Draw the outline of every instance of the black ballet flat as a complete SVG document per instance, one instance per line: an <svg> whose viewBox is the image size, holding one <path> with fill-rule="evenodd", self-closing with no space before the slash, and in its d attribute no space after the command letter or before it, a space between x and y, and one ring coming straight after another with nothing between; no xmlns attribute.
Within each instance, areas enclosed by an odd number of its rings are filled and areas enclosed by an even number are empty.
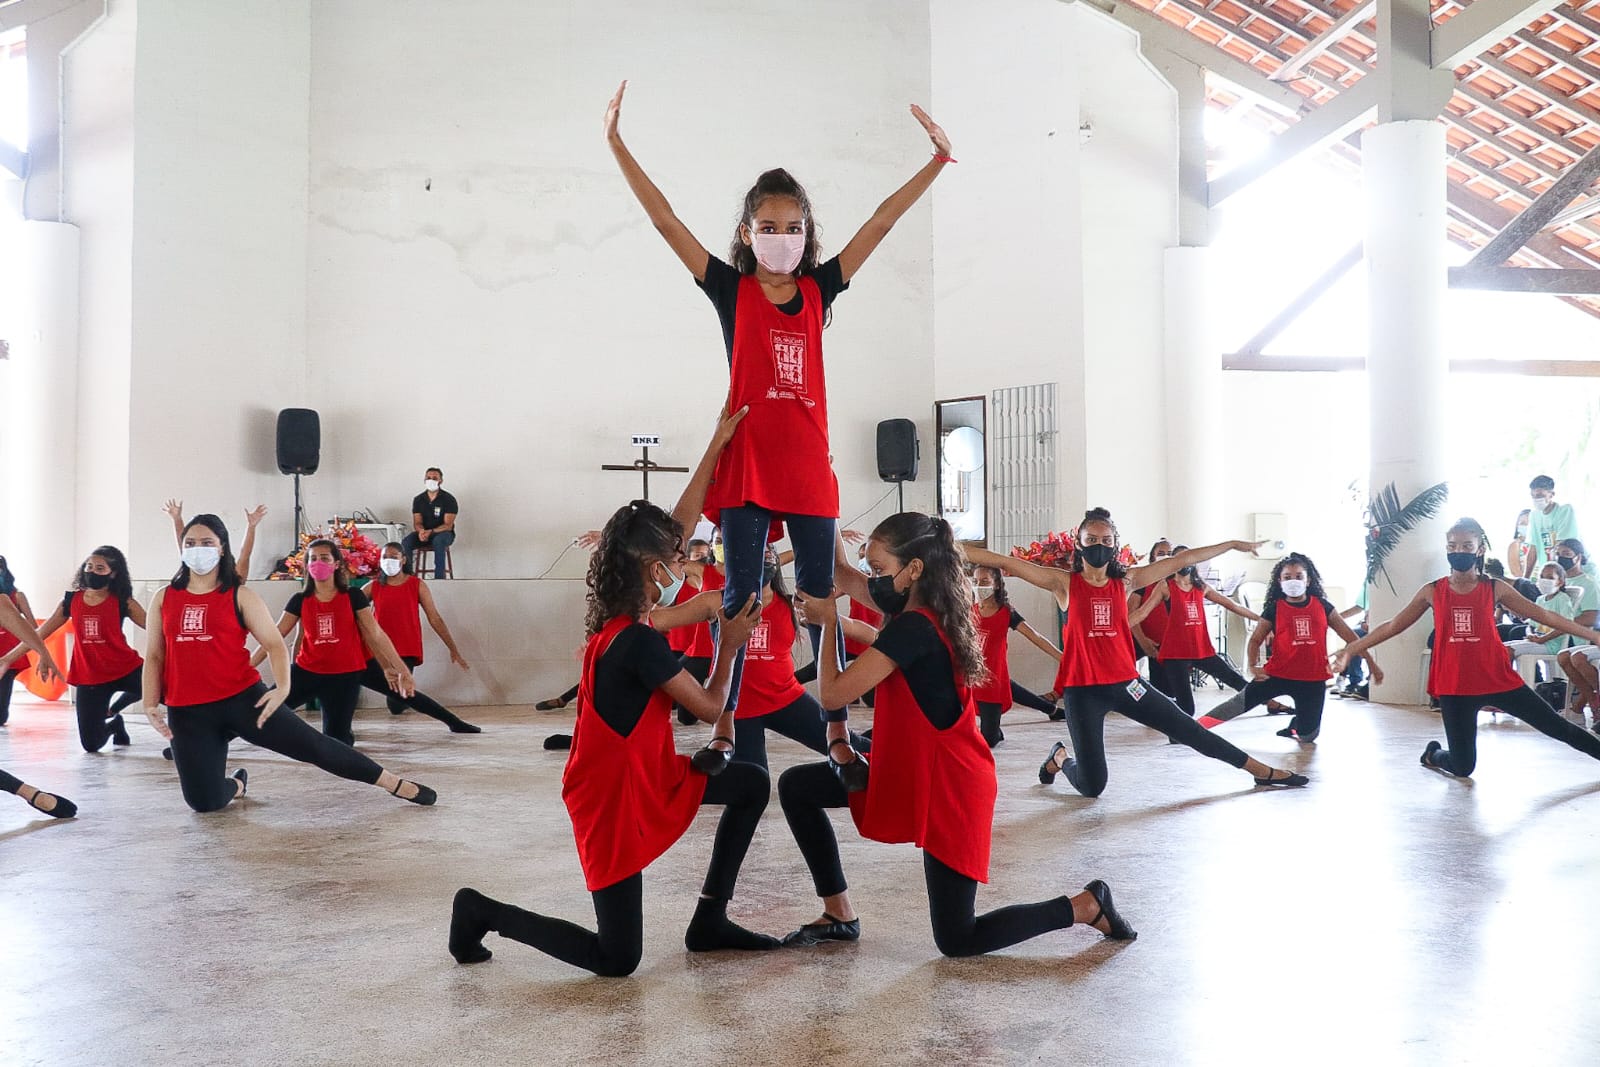
<svg viewBox="0 0 1600 1067"><path fill-rule="evenodd" d="M400 779L394 790L390 790L391 794L402 800L423 806L431 806L436 803L437 795L433 789L419 783L412 783L417 785L418 793L412 798L400 797L399 790L406 780Z"/></svg>
<svg viewBox="0 0 1600 1067"><path fill-rule="evenodd" d="M866 757L854 749L848 738L837 738L828 745L828 764L848 793L862 792L868 787L869 771ZM841 763L835 760L832 755L833 749L841 745L855 753L855 758L849 762Z"/></svg>
<svg viewBox="0 0 1600 1067"><path fill-rule="evenodd" d="M245 797L247 793L248 773L246 769L240 768L234 772L232 776L238 783L239 787L235 798L241 798Z"/></svg>
<svg viewBox="0 0 1600 1067"><path fill-rule="evenodd" d="M162 754L163 759L167 761L174 761L173 749L169 746L168 746L163 749Z"/></svg>
<svg viewBox="0 0 1600 1067"><path fill-rule="evenodd" d="M1267 707L1266 714L1269 716L1293 714L1294 709L1283 706L1274 707L1270 702Z"/></svg>
<svg viewBox="0 0 1600 1067"><path fill-rule="evenodd" d="M1431 758L1444 749L1442 744L1435 740L1427 743L1426 747L1419 760L1421 766L1433 770L1444 771Z"/></svg>
<svg viewBox="0 0 1600 1067"><path fill-rule="evenodd" d="M36 790L33 797L28 800L29 806L56 819L68 819L76 817L78 810L76 805L65 797ZM41 796L51 796L55 801L54 807L47 811L39 806L38 801Z"/></svg>
<svg viewBox="0 0 1600 1067"><path fill-rule="evenodd" d="M461 888L454 897L448 943L450 954L461 964L473 964L485 962L492 958L492 952L482 944L482 939L491 929L493 910L498 907L498 903L470 888Z"/></svg>
<svg viewBox="0 0 1600 1067"><path fill-rule="evenodd" d="M1038 774L1039 780L1042 785L1051 785L1056 777L1065 767L1065 763L1059 758L1069 751L1063 742L1058 741L1054 744L1046 759L1040 766ZM1057 771L1050 771L1049 767L1053 762L1057 767Z"/></svg>
<svg viewBox="0 0 1600 1067"><path fill-rule="evenodd" d="M824 912L826 922L807 924L785 936L781 942L784 947L809 947L832 942L857 942L860 937L860 918L845 921Z"/></svg>
<svg viewBox="0 0 1600 1067"><path fill-rule="evenodd" d="M1115 908L1110 888L1103 880L1097 879L1087 884L1084 888L1095 900L1099 909L1098 914L1090 922L1091 926L1102 918L1107 919L1110 930L1104 934L1109 940L1130 941L1137 939L1138 934L1120 915Z"/></svg>
<svg viewBox="0 0 1600 1067"><path fill-rule="evenodd" d="M535 704L535 709L539 711L547 711L560 710L565 708L566 702L558 698L551 698L539 702Z"/></svg>
<svg viewBox="0 0 1600 1067"><path fill-rule="evenodd" d="M711 742L691 756L691 765L693 769L709 777L719 775L731 761L734 738L720 735L712 738ZM725 742L731 747L727 750L722 750L711 747L718 742Z"/></svg>
<svg viewBox="0 0 1600 1067"><path fill-rule="evenodd" d="M571 748L572 740L572 734L557 733L546 737L543 742L543 749L548 750L566 750Z"/></svg>
<svg viewBox="0 0 1600 1067"><path fill-rule="evenodd" d="M458 718L451 722L447 723L449 732L456 734L479 734L483 732L481 728Z"/></svg>
<svg viewBox="0 0 1600 1067"><path fill-rule="evenodd" d="M1309 782L1309 778L1298 773L1288 772L1285 777L1279 778L1270 776L1266 778L1254 778L1255 786L1260 787L1279 787L1290 788L1306 786Z"/></svg>
<svg viewBox="0 0 1600 1067"><path fill-rule="evenodd" d="M1055 722L1065 721L1066 717L1065 709L1060 707L1055 707L1048 715L1048 720Z"/></svg>

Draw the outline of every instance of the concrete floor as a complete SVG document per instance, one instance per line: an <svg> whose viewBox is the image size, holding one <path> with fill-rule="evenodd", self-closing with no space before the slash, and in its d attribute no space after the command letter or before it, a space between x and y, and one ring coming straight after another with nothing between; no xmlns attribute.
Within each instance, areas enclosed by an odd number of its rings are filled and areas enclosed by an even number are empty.
<svg viewBox="0 0 1600 1067"><path fill-rule="evenodd" d="M752 955L689 956L680 943L708 853L714 810L647 873L645 961L632 979L595 979L491 935L492 963L459 968L444 950L450 897L461 884L587 924L593 920L558 793L563 754L541 751L540 738L571 723L571 714L475 708L483 736L451 736L427 719L364 711L356 723L361 745L382 763L437 787L440 805L423 810L236 743L252 774L249 800L216 816L190 814L152 731L135 726L133 748L93 757L78 752L66 707L19 702L0 738L0 766L76 800L81 818L58 823L0 796L0 1064L117 1064L1036 1063L1592 1064L1600 1045L1600 923L1593 918L1600 878L1600 766L1522 725L1483 719L1478 780L1456 783L1417 766L1417 755L1439 726L1430 712L1332 701L1321 744L1305 751L1272 733L1286 720L1253 715L1223 728L1247 750L1314 776L1305 791L1252 791L1248 777L1113 716L1108 725L1113 780L1098 801L1035 783L1035 768L1061 727L1023 709L1006 716L992 886L980 892L980 908L1052 896L1105 876L1141 938L1124 946L1074 928L986 959L945 961L932 946L917 852L840 835L864 938L859 945ZM817 914L807 877L774 799L750 855L732 913L753 927L780 934ZM775 737L775 770L810 757Z"/></svg>

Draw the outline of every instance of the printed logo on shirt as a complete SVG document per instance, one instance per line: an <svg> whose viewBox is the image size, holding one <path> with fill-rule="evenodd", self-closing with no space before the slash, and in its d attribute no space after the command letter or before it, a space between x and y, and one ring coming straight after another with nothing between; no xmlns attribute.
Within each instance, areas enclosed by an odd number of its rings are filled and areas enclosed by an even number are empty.
<svg viewBox="0 0 1600 1067"><path fill-rule="evenodd" d="M1187 623L1199 623L1202 619L1200 605L1194 601L1185 601L1185 617Z"/></svg>
<svg viewBox="0 0 1600 1067"><path fill-rule="evenodd" d="M87 642L97 642L102 640L99 616L90 615L75 621L75 627L80 638Z"/></svg>
<svg viewBox="0 0 1600 1067"><path fill-rule="evenodd" d="M317 621L317 638L318 642L336 640L335 625L334 617L329 613L319 614Z"/></svg>
<svg viewBox="0 0 1600 1067"><path fill-rule="evenodd" d="M1474 614L1471 608L1453 608L1452 612L1453 622L1453 637L1474 637Z"/></svg>
<svg viewBox="0 0 1600 1067"><path fill-rule="evenodd" d="M180 635L189 636L206 635L208 631L207 624L207 605L201 604L184 605L181 621Z"/></svg>
<svg viewBox="0 0 1600 1067"><path fill-rule="evenodd" d="M747 653L754 654L766 654L770 652L770 626L768 622L763 620L752 629L747 642Z"/></svg>
<svg viewBox="0 0 1600 1067"><path fill-rule="evenodd" d="M1099 630L1112 628L1112 605L1110 599L1097 598L1091 600L1092 610L1092 618L1091 629Z"/></svg>
<svg viewBox="0 0 1600 1067"><path fill-rule="evenodd" d="M805 364L806 348L806 334L777 330L769 331L775 366L775 381L778 386L803 393L807 391Z"/></svg>
<svg viewBox="0 0 1600 1067"><path fill-rule="evenodd" d="M1310 639L1312 635L1311 630L1311 622L1309 618L1303 616L1299 616L1294 619L1294 631L1293 635L1294 639L1298 641Z"/></svg>

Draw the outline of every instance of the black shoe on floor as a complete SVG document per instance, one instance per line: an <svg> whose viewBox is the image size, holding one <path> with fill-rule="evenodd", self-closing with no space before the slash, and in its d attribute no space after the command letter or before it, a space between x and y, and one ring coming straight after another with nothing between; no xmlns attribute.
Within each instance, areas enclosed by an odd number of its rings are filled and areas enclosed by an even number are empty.
<svg viewBox="0 0 1600 1067"><path fill-rule="evenodd" d="M838 919L824 912L824 922L805 925L785 936L782 940L782 944L787 947L808 947L833 942L854 942L860 939L860 923L859 918L847 921Z"/></svg>
<svg viewBox="0 0 1600 1067"><path fill-rule="evenodd" d="M1103 880L1096 879L1085 886L1085 890L1093 896L1101 912L1090 923L1096 922L1103 917L1108 921L1109 931L1105 933L1106 937L1113 940L1131 941L1137 939L1138 934L1120 915L1115 909L1110 888Z"/></svg>
<svg viewBox="0 0 1600 1067"><path fill-rule="evenodd" d="M488 933L500 906L497 902L470 888L461 888L454 897L448 943L450 953L460 965L485 962L492 957L492 952L482 945L482 939Z"/></svg>
<svg viewBox="0 0 1600 1067"><path fill-rule="evenodd" d="M847 738L839 738L830 743L828 750L828 763L848 793L862 792L867 788L869 777L868 763L865 756L855 750ZM841 745L855 753L854 759L842 763L833 759L833 750Z"/></svg>

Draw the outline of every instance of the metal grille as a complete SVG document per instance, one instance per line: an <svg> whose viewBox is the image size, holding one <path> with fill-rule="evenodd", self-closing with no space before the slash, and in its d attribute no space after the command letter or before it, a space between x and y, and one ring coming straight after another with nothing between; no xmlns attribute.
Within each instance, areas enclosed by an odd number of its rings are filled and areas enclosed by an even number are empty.
<svg viewBox="0 0 1600 1067"><path fill-rule="evenodd" d="M991 542L994 551L1005 553L1018 546L1025 546L1049 533L1056 517L1057 384L1052 383L995 390L991 398L991 449L989 460L993 501Z"/></svg>

